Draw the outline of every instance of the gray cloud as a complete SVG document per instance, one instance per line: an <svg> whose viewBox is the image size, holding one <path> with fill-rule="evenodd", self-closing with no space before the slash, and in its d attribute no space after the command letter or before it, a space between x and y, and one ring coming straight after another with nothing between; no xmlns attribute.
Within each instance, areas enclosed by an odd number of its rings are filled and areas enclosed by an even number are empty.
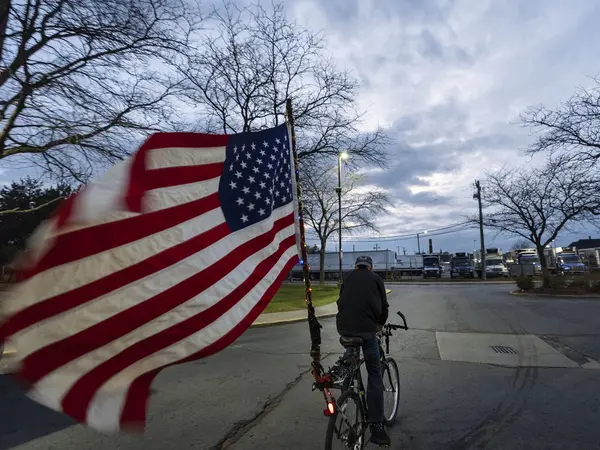
<svg viewBox="0 0 600 450"><path fill-rule="evenodd" d="M428 146L416 149L404 144L390 149L393 155L386 171L367 175L367 182L389 189L407 188L410 183L418 177L424 177L429 175L433 172L447 172L459 169L460 165L456 161L450 153L440 146Z"/></svg>
<svg viewBox="0 0 600 450"><path fill-rule="evenodd" d="M366 172L367 181L389 190L398 208L398 213L382 220L382 231L397 234L442 226L456 222L464 211L474 211L470 184L496 165L529 163L519 151L527 146L530 136L514 122L528 105L545 104L552 107L570 95L575 86L589 84L588 77L600 73L600 64L594 43L600 41L600 4L594 0L582 0L575 5L561 0L527 0L518 2L434 0L284 0L288 15L326 36L328 50L339 65L352 71L363 84L359 99L361 107L368 110L366 128L384 125L396 142L391 148L387 172ZM457 234L434 237L434 245L459 251L472 246L478 231L464 230ZM509 247L515 238L490 234L488 244ZM10 181L15 171L7 167L0 181ZM566 235L562 240L569 242L583 236Z"/></svg>
<svg viewBox="0 0 600 450"><path fill-rule="evenodd" d="M345 24L351 19L362 20L360 13L375 6L375 9L388 16L400 16L405 20L416 21L444 21L448 16L456 0L406 0L402 1L388 0L377 0L375 5L370 4L362 0L331 0L320 4L323 12L326 16L327 22L336 27ZM365 24L367 27L371 24Z"/></svg>
<svg viewBox="0 0 600 450"><path fill-rule="evenodd" d="M450 206L455 203L455 199L452 197L430 192L424 192L412 193L408 188L403 190L396 190L394 193L394 197L399 203L408 205L423 206L428 206L432 208L436 208L442 206ZM448 219L444 214L444 220Z"/></svg>
<svg viewBox="0 0 600 450"><path fill-rule="evenodd" d="M396 204L395 213L381 220L383 234L400 234L457 223L463 214L476 212L476 203L472 198L472 182L497 166L531 163L520 151L529 143L528 131L518 127L518 116L529 105L542 103L552 107L568 96L576 85L588 83L586 76L600 73L595 47L588 44L600 40L600 28L596 26L600 13L600 4L592 0L577 1L577 7L561 0L531 0L522 2L417 0L379 0L371 2L336 0L325 2L317 0L286 0L296 16L317 29L326 30L331 54L344 67L351 69L364 82L359 102L369 111L369 126L385 125L396 142L391 148L387 171L366 171L367 181L388 190ZM470 249L478 238L478 230L462 229L455 234L434 237L434 247L455 251ZM510 247L516 238L486 232L488 246ZM382 244L393 250L399 244L416 251L416 238ZM356 247L371 249L371 242ZM574 240L566 235L559 240Z"/></svg>

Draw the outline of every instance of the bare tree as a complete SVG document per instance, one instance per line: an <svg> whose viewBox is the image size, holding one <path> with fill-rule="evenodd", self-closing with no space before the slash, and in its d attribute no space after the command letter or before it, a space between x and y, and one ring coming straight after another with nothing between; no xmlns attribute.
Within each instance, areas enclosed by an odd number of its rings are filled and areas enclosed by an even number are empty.
<svg viewBox="0 0 600 450"><path fill-rule="evenodd" d="M527 248L533 243L528 239L521 238L516 241L515 242L512 247L513 250L515 250Z"/></svg>
<svg viewBox="0 0 600 450"><path fill-rule="evenodd" d="M0 159L18 156L59 178L84 182L99 165L111 164L129 154L147 131L155 130L167 120L173 111L168 100L180 86L169 65L186 56L191 47L190 37L199 25L199 16L189 0L24 0L2 4L9 7L5 34L0 42L0 125Z"/></svg>
<svg viewBox="0 0 600 450"><path fill-rule="evenodd" d="M282 5L275 4L272 11L268 11L258 4L240 9L234 2L226 2L212 14L212 28L207 34L198 52L182 70L186 79L187 99L198 107L203 129L227 133L251 131L283 123L286 99L293 98L299 157L305 161L311 157L336 155L342 149L348 151L356 164L363 161L383 166L385 162L385 147L391 142L380 128L369 134L359 131L362 115L357 109L359 83L347 72L338 70L325 53L325 44L323 38L287 18Z"/></svg>
<svg viewBox="0 0 600 450"><path fill-rule="evenodd" d="M338 196L335 189L338 185L337 175L333 166L321 165L320 168L313 168L301 170L301 179L303 191L304 209L304 216L307 224L316 234L320 243L320 282L324 283L324 263L327 241L333 233L338 233L339 227L339 215ZM375 221L380 215L386 213L386 206L391 205L386 193L376 189L364 189L361 185L362 178L357 175L347 175L342 183L342 231L348 233L363 230L369 230L378 231Z"/></svg>
<svg viewBox="0 0 600 450"><path fill-rule="evenodd" d="M600 78L594 78L595 86L588 89L581 87L576 90L572 96L555 109L549 109L542 106L530 109L521 117L523 126L529 128L537 135L535 140L526 151L531 154L548 151L552 153L561 153L567 155L572 160L593 165L600 161Z"/></svg>
<svg viewBox="0 0 600 450"><path fill-rule="evenodd" d="M482 194L483 205L488 211L484 216L484 225L495 230L519 236L535 245L544 273L545 283L548 283L548 270L544 250L557 237L558 233L577 220L586 218L590 214L597 214L600 210L600 202L596 193L600 187L600 179L595 171L578 167L574 164L569 164L563 159L551 159L540 169L526 167L518 169L505 168L496 172L487 174Z"/></svg>

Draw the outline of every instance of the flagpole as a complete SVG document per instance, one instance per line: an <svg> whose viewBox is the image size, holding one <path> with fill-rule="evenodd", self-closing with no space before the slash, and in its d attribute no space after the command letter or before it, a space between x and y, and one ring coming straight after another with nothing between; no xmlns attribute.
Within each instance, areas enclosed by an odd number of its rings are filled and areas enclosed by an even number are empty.
<svg viewBox="0 0 600 450"><path fill-rule="evenodd" d="M286 114L291 132L291 144L295 168L299 216L300 240L304 282L305 286L305 299L308 315L308 321L311 339L311 349L310 354L313 359L311 366L313 376L318 383L322 383L323 368L321 364L321 354L320 350L321 340L321 326L316 316L314 307L312 301L312 293L308 259L305 229L305 225L303 217L304 210L302 196L302 192L299 180L299 164L296 141L292 103L291 99L287 99L286 104Z"/></svg>

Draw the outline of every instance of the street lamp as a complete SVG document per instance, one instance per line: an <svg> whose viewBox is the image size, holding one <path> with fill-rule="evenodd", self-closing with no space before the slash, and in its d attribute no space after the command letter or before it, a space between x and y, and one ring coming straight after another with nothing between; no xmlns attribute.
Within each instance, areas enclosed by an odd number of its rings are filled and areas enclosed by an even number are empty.
<svg viewBox="0 0 600 450"><path fill-rule="evenodd" d="M417 233L418 252L418 254L421 254L420 243L420 234L427 234L427 232L426 230L421 233Z"/></svg>
<svg viewBox="0 0 600 450"><path fill-rule="evenodd" d="M347 152L343 151L338 153L338 186L336 189L338 196L338 220L339 254L339 283L342 284L343 274L343 270L342 261L343 260L342 243L342 183L341 185L342 160L348 159L349 155Z"/></svg>

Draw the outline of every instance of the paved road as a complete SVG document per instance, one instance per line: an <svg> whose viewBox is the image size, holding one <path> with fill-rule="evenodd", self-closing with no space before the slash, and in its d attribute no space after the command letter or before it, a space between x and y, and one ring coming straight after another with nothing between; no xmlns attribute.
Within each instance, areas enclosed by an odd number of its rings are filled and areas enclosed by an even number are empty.
<svg viewBox="0 0 600 450"><path fill-rule="evenodd" d="M394 449L600 449L600 371L594 361L600 360L600 300L531 299L507 295L508 286L443 286L392 286L391 308L405 311L412 329L392 338L392 355L400 362L403 391L399 421L390 431ZM310 391L311 378L305 374L309 362L307 325L303 323L250 330L230 348L208 359L165 370L154 384L148 432L143 436L102 436L28 401L7 376L0 376L0 449L112 450L215 449L322 449L326 425L320 393ZM323 321L324 350L330 363L340 350L331 318ZM514 346L519 355L497 355L488 345Z"/></svg>

